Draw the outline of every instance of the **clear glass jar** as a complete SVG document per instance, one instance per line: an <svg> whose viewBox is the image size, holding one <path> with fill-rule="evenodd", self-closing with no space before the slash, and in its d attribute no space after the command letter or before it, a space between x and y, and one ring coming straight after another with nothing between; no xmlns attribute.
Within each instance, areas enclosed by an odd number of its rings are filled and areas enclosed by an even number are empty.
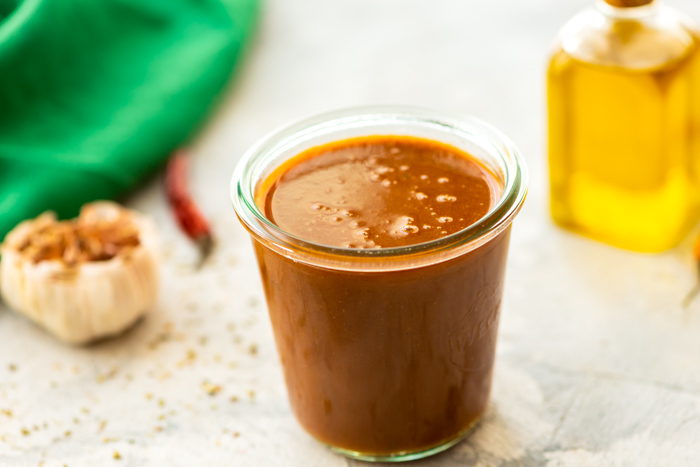
<svg viewBox="0 0 700 467"><path fill-rule="evenodd" d="M510 226L526 195L526 171L516 149L502 134L479 120L421 110L402 108L360 108L326 114L291 125L264 138L246 153L233 174L231 193L237 215L252 236L291 405L299 422L315 438L348 457L373 461L415 460L445 450L467 436L485 410L490 390ZM413 136L447 143L474 156L496 174L503 188L502 196L488 214L467 229L438 240L405 247L361 250L318 245L284 232L266 218L256 200L258 185L284 162L310 148L345 139L373 135Z"/></svg>
<svg viewBox="0 0 700 467"><path fill-rule="evenodd" d="M549 150L552 216L558 224L582 234L619 247L642 252L659 252L676 245L694 225L698 218L700 151L700 44L695 27L685 16L657 1L639 7L616 7L599 0L594 7L582 12L565 25L560 34L548 70L549 124Z"/></svg>

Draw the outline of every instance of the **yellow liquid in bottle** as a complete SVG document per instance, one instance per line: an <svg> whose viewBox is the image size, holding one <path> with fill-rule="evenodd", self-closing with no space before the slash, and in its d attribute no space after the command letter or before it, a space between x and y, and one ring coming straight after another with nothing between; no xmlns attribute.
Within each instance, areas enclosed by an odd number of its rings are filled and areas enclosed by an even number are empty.
<svg viewBox="0 0 700 467"><path fill-rule="evenodd" d="M619 247L642 252L658 252L675 246L694 225L698 212L698 169L700 161L700 60L696 59L698 45L696 41L683 56L654 69L636 70L585 63L560 50L554 54L549 67L549 146L552 216L558 224L587 236Z"/></svg>

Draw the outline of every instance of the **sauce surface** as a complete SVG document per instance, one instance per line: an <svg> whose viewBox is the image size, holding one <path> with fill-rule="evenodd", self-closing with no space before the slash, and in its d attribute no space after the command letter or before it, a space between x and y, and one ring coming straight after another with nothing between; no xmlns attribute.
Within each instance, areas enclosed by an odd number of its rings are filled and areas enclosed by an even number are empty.
<svg viewBox="0 0 700 467"><path fill-rule="evenodd" d="M287 232L314 243L344 248L385 248L406 246L431 241L467 228L485 215L500 196L500 185L493 174L469 155L453 147L433 141L403 136L375 136L351 139L313 148L291 159L276 170L260 188L259 205L263 206L266 217Z"/></svg>

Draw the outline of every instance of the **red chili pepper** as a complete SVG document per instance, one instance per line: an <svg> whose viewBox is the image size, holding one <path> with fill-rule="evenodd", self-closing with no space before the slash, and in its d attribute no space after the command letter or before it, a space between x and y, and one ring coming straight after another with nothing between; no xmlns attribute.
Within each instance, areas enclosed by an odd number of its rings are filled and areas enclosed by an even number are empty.
<svg viewBox="0 0 700 467"><path fill-rule="evenodd" d="M185 152L180 150L172 155L166 167L165 184L167 197L173 212L181 229L196 243L200 253L199 267L201 267L213 250L214 242L210 227L208 222L191 197L187 180L187 162Z"/></svg>

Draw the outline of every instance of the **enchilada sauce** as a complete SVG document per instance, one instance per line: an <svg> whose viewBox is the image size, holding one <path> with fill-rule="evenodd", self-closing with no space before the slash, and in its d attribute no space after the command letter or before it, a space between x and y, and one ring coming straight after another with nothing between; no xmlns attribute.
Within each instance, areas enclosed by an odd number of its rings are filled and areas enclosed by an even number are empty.
<svg viewBox="0 0 700 467"><path fill-rule="evenodd" d="M293 410L303 426L316 438L332 446L366 454L383 455L400 452L420 452L449 442L470 430L485 410L490 390L509 229L484 244L450 259L405 270L348 270L325 268L291 260L255 242L273 328ZM269 219L286 232L311 242L339 248L372 249L402 247L439 239L469 227L488 213L502 192L495 175L469 155L442 143L402 136L378 136L342 141L311 149L285 163L259 185L257 201Z"/></svg>

